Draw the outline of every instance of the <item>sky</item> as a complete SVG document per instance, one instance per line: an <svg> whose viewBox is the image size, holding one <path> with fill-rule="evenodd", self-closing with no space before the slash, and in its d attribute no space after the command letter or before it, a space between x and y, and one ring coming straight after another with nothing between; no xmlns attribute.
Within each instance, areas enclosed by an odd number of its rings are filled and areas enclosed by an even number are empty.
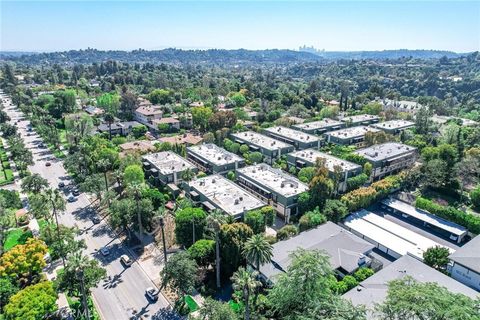
<svg viewBox="0 0 480 320"><path fill-rule="evenodd" d="M468 52L480 50L480 1L350 1L273 1L269 0L233 1L128 1L124 0L112 1L44 1L0 0L0 51L57 51L92 48L107 50L130 50L137 49L156 50L165 48L198 49L220 48L227 49L296 49L303 44L330 51L382 50L397 49L430 49Z"/></svg>

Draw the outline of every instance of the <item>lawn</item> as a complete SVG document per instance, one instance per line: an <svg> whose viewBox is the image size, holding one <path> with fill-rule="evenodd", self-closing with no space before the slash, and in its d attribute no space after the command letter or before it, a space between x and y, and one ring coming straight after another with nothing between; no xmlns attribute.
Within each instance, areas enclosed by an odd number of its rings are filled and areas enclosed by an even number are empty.
<svg viewBox="0 0 480 320"><path fill-rule="evenodd" d="M29 231L24 231L20 228L18 228L12 230L8 232L4 246L4 250L7 251L19 244L25 244L27 239L31 237L32 237L32 233L28 230Z"/></svg>
<svg viewBox="0 0 480 320"><path fill-rule="evenodd" d="M194 312L200 308L193 298L189 295L188 295L183 299L185 299L185 303L186 303L190 311L190 312Z"/></svg>

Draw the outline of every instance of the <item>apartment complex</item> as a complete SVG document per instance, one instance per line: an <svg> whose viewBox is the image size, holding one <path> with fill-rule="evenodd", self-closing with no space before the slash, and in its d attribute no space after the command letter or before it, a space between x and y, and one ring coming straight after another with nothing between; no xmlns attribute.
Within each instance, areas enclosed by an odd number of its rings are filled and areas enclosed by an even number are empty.
<svg viewBox="0 0 480 320"><path fill-rule="evenodd" d="M309 149L305 150L300 150L287 155L287 162L289 167L292 166L298 169L310 166L315 166L317 158L321 158L325 160L325 165L332 178L336 170L342 172L342 177L340 181L338 191L342 192L346 190L347 186L347 179L362 173L362 167L359 165L333 156L319 151L315 149Z"/></svg>
<svg viewBox="0 0 480 320"><path fill-rule="evenodd" d="M329 132L325 133L327 143L332 143L340 145L353 145L357 147L365 146L365 134L368 132L378 132L381 130L370 127L364 126L359 126L355 127L351 127Z"/></svg>
<svg viewBox="0 0 480 320"><path fill-rule="evenodd" d="M391 120L385 122L373 124L371 126L378 129L382 130L389 134L398 134L402 132L403 130L414 127L415 123L410 121L402 120Z"/></svg>
<svg viewBox="0 0 480 320"><path fill-rule="evenodd" d="M186 170L190 170L194 172L198 171L196 167L185 159L173 152L167 151L150 154L143 156L143 165L147 178L153 177L156 185L167 185L172 183L176 186L183 181L182 175Z"/></svg>
<svg viewBox="0 0 480 320"><path fill-rule="evenodd" d="M367 125L379 122L380 118L378 116L374 115L364 114L360 114L362 115L356 115L344 117L339 120L343 122L348 127L363 125Z"/></svg>
<svg viewBox="0 0 480 320"><path fill-rule="evenodd" d="M144 104L139 107L135 110L134 117L135 120L145 125L150 128L152 128L156 130L157 126L153 121L160 120L162 117L163 112L161 110L161 106L154 105L148 104Z"/></svg>
<svg viewBox="0 0 480 320"><path fill-rule="evenodd" d="M346 125L343 122L327 118L317 121L299 124L293 125L292 128L299 130L306 133L316 135L320 135L326 132L331 131L337 130L342 128Z"/></svg>
<svg viewBox="0 0 480 320"><path fill-rule="evenodd" d="M252 192L258 197L272 206L288 223L290 216L297 213L297 202L299 194L308 190L308 186L300 181L295 177L288 174L279 169L272 168L272 167L264 163L242 168L237 170L237 182Z"/></svg>
<svg viewBox="0 0 480 320"><path fill-rule="evenodd" d="M418 157L417 148L394 142L387 142L387 143L376 145L356 151L354 152L357 154L364 157L367 161L371 163L373 167L371 178L374 179L379 179L385 176L396 173L403 169L410 167L414 164Z"/></svg>
<svg viewBox="0 0 480 320"><path fill-rule="evenodd" d="M206 173L221 174L226 173L229 171L234 171L239 168L244 166L244 159L214 144L210 143L196 146L187 147L187 159L193 163L202 171Z"/></svg>
<svg viewBox="0 0 480 320"><path fill-rule="evenodd" d="M265 134L279 140L292 145L297 149L301 150L311 148L320 148L320 138L316 136L300 131L280 126L273 127L267 128L264 131Z"/></svg>
<svg viewBox="0 0 480 320"><path fill-rule="evenodd" d="M218 209L231 216L236 219L241 218L247 211L258 209L266 205L266 204L231 181L220 175L212 175L191 181L188 185L188 196L196 203L203 206L208 211Z"/></svg>
<svg viewBox="0 0 480 320"><path fill-rule="evenodd" d="M271 164L277 159L278 159L283 155L288 153L294 151L294 146L272 138L268 136L252 131L245 131L247 132L242 132L231 134L231 138L238 143L247 145L251 151L258 151L262 153L264 157L264 162Z"/></svg>

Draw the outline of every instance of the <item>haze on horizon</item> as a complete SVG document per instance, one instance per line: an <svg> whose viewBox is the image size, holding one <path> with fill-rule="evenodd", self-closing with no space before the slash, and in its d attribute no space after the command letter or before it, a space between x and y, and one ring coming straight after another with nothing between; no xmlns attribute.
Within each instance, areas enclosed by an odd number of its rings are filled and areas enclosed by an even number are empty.
<svg viewBox="0 0 480 320"><path fill-rule="evenodd" d="M426 49L468 52L480 50L480 1L427 1L423 2L403 1L345 2L311 1L307 2L295 1L216 1L178 2L156 1L104 1L100 2L86 1L6 1L0 3L1 32L0 51L57 51L92 48L103 50L131 50L140 48L151 50L173 47L183 49L207 49L211 48L232 49L296 49L304 44L329 51L388 50L399 49Z"/></svg>

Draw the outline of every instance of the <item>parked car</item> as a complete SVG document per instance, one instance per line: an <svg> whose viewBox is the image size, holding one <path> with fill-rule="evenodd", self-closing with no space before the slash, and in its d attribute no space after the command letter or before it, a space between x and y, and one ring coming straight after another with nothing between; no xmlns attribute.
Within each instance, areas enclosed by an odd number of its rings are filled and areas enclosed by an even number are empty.
<svg viewBox="0 0 480 320"><path fill-rule="evenodd" d="M122 263L123 263L125 267L129 267L133 264L133 260L128 256L124 254L123 256L122 254L120 259Z"/></svg>
<svg viewBox="0 0 480 320"><path fill-rule="evenodd" d="M46 162L45 165L46 166L48 167L52 165L51 164L50 162Z"/></svg>
<svg viewBox="0 0 480 320"><path fill-rule="evenodd" d="M80 191L76 188L74 190L73 188L72 194L75 196L79 196L80 195Z"/></svg>
<svg viewBox="0 0 480 320"><path fill-rule="evenodd" d="M74 202L76 201L76 197L71 194L70 194L67 199L68 202Z"/></svg>
<svg viewBox="0 0 480 320"><path fill-rule="evenodd" d="M108 248L106 247L102 247L100 250L101 254L104 256L106 256L110 254L110 252Z"/></svg>
<svg viewBox="0 0 480 320"><path fill-rule="evenodd" d="M158 291L152 287L148 287L145 292L145 293L149 299L153 301L157 301L158 299L158 295L156 291Z"/></svg>
<svg viewBox="0 0 480 320"><path fill-rule="evenodd" d="M92 217L91 220L93 223L94 224L99 224L101 221L101 219L97 216L96 215Z"/></svg>
<svg viewBox="0 0 480 320"><path fill-rule="evenodd" d="M60 189L65 187L65 183L62 181L58 183L58 188Z"/></svg>

